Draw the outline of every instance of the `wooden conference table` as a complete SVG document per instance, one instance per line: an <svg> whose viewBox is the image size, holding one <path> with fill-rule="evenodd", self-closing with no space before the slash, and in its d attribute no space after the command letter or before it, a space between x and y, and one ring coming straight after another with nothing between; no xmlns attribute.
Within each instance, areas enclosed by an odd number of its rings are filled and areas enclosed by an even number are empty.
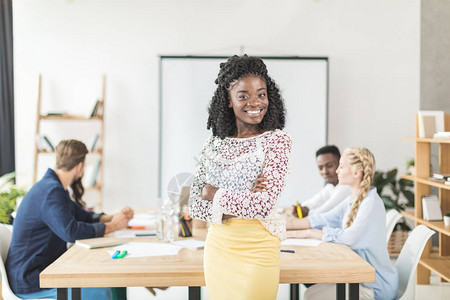
<svg viewBox="0 0 450 300"><path fill-rule="evenodd" d="M107 252L108 248L88 249L75 245L40 274L40 287L45 288L57 288L59 300L67 300L67 288L72 288L72 300L80 300L80 287L136 287L189 286L189 300L200 300L200 287L205 285L203 270L203 250L181 249L177 256L167 256L117 259L113 260ZM337 293L338 299L345 299L345 283L350 283L350 299L358 299L359 283L375 282L375 269L344 244L323 243L317 247L291 246L282 246L282 249L293 249L296 253L281 253L281 260L280 283L291 284L291 299L299 299L298 283L337 283ZM156 237L142 237L127 240L146 242L160 242ZM194 231L194 237L198 239L204 239L206 235L206 229Z"/></svg>

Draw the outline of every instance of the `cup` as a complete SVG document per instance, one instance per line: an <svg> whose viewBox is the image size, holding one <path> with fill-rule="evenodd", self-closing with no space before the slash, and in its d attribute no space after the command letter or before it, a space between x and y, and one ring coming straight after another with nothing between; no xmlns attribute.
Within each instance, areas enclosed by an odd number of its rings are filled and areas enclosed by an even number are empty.
<svg viewBox="0 0 450 300"><path fill-rule="evenodd" d="M450 226L450 216L446 215L444 217L444 225L446 226Z"/></svg>

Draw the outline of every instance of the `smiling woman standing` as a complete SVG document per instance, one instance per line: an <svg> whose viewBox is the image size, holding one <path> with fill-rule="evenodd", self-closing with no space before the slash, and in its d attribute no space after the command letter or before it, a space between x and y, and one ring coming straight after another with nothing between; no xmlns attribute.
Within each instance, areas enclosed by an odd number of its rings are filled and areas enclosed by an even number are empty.
<svg viewBox="0 0 450 300"><path fill-rule="evenodd" d="M224 299L276 299L279 281L280 241L285 236L285 220L276 211L278 200L285 183L291 147L291 138L282 131L285 123L285 109L279 90L268 74L266 66L260 58L244 56L232 56L226 63L221 63L218 77L215 81L217 88L210 103L207 128L212 130L212 135L203 147L199 165L191 188L190 203L191 215L195 218L210 222L204 256L204 268L206 284L209 298L213 300Z"/></svg>

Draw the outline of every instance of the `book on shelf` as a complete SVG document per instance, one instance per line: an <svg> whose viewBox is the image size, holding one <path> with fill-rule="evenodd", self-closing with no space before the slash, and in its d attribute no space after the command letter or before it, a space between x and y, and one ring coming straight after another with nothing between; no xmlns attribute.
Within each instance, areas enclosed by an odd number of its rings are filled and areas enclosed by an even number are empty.
<svg viewBox="0 0 450 300"><path fill-rule="evenodd" d="M90 147L90 151L93 152L97 149L96 148L99 138L99 134L96 134L93 138L90 144L91 145Z"/></svg>
<svg viewBox="0 0 450 300"><path fill-rule="evenodd" d="M68 113L64 111L52 111L50 112L49 112L45 115L48 116L68 116Z"/></svg>
<svg viewBox="0 0 450 300"><path fill-rule="evenodd" d="M433 138L435 133L444 131L444 111L418 111L418 120L419 138Z"/></svg>
<svg viewBox="0 0 450 300"><path fill-rule="evenodd" d="M423 219L427 221L441 221L442 219L442 213L438 197L435 195L429 195L427 196L423 196L422 199L422 211Z"/></svg>
<svg viewBox="0 0 450 300"><path fill-rule="evenodd" d="M91 182L91 186L94 187L96 185L97 181L97 179L99 171L100 163L100 159L97 159L95 165L94 163L94 168L92 177Z"/></svg>
<svg viewBox="0 0 450 300"><path fill-rule="evenodd" d="M77 240L76 239L75 244L86 248L91 249L106 247L109 247L123 244L125 242L122 240L120 240L116 238L108 237L100 237L98 238L94 238Z"/></svg>
<svg viewBox="0 0 450 300"><path fill-rule="evenodd" d="M38 149L42 151L45 151L52 152L55 150L53 145L47 136L39 134L38 134L36 138L37 142Z"/></svg>
<svg viewBox="0 0 450 300"><path fill-rule="evenodd" d="M103 101L99 100L97 100L93 109L91 113L90 117L94 117L103 115Z"/></svg>
<svg viewBox="0 0 450 300"><path fill-rule="evenodd" d="M82 180L83 186L88 187L94 187L96 184L99 171L100 163L100 159L96 159L95 163L90 164L92 163L87 164L85 168L84 173Z"/></svg>

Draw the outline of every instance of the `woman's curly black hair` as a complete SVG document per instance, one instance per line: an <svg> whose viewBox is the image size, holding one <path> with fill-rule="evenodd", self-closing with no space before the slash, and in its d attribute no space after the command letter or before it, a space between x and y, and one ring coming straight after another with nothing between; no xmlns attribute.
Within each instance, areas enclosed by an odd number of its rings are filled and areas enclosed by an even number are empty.
<svg viewBox="0 0 450 300"><path fill-rule="evenodd" d="M231 83L248 75L253 74L258 76L265 80L267 88L267 95L269 100L269 104L267 112L259 125L262 129L267 130L283 129L285 125L285 111L284 102L280 94L278 87L268 74L267 68L262 59L245 55L241 57L235 55L227 60L227 62L220 64L220 70L217 78L215 82L218 86L210 102L208 110L209 115L207 125L207 129L212 129L213 135L222 138L234 136L237 132L235 116L232 108L229 107L229 91Z"/></svg>

